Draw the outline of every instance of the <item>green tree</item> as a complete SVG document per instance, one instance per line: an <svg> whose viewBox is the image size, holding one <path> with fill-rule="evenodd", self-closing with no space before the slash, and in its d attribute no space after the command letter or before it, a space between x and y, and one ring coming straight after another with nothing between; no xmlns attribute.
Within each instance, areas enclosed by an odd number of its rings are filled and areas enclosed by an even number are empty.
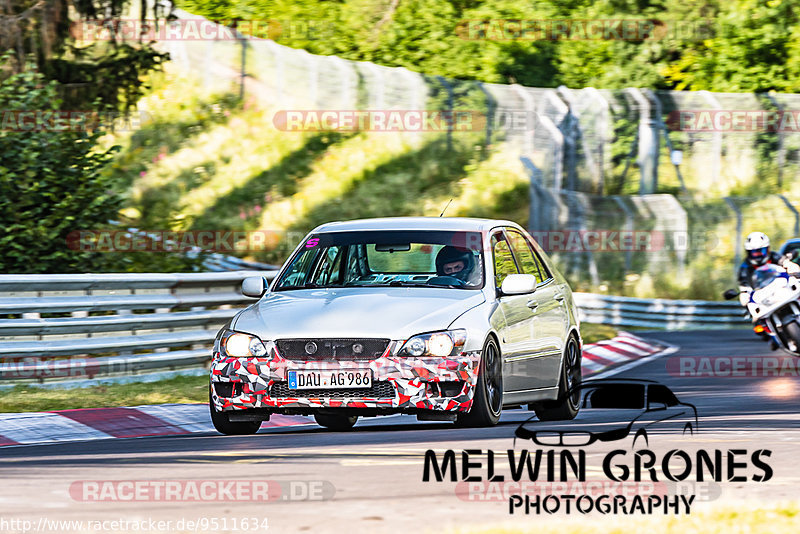
<svg viewBox="0 0 800 534"><path fill-rule="evenodd" d="M169 55L159 52L149 43L142 42L142 35L136 40L120 40L118 35L127 35L131 27L144 30L154 21L168 17L170 13L157 1L141 0L138 4L140 21L122 20L130 0L77 0L73 2L62 0L10 0L0 3L0 53L13 52L4 66L4 71L19 72L32 60L46 78L60 83L59 94L65 109L82 109L99 105L106 109L128 109L134 106L146 88L142 75L160 67ZM116 28L118 31L94 32L96 28Z"/></svg>
<svg viewBox="0 0 800 534"><path fill-rule="evenodd" d="M110 158L110 151L97 150L98 133L54 123L50 126L38 127L19 113L37 110L52 110L58 103L57 82L46 82L42 74L32 67L5 80L0 85L0 111L2 122L0 136L0 271L7 273L79 272L106 269L110 257L69 249L68 239L75 230L107 227L108 221L115 218L120 205L120 199L109 180L103 178L100 172Z"/></svg>

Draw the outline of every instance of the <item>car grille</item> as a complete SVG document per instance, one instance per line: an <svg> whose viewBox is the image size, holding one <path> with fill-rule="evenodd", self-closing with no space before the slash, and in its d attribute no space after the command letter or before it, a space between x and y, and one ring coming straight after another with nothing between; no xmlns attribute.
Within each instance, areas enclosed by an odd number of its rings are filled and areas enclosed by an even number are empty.
<svg viewBox="0 0 800 534"><path fill-rule="evenodd" d="M342 338L340 339L280 339L275 342L279 352L285 359L309 361L332 360L367 361L379 358L385 351L389 344L389 339L356 339Z"/></svg>
<svg viewBox="0 0 800 534"><path fill-rule="evenodd" d="M395 387L388 381L375 381L371 388L358 388L338 389L328 388L312 389L290 390L286 382L278 382L274 383L270 390L270 397L275 398L330 398L334 399L351 398L395 398Z"/></svg>

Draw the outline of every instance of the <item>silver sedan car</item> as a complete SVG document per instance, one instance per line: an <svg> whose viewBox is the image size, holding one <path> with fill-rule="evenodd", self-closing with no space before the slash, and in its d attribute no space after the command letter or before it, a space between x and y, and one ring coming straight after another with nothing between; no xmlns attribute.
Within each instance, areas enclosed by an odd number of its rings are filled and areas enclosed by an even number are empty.
<svg viewBox="0 0 800 534"><path fill-rule="evenodd" d="M252 434L274 413L312 415L320 425L337 430L350 429L359 417L401 413L415 414L421 420L453 421L464 426L489 426L498 423L502 409L528 405L543 420L573 419L579 410L577 396L563 395L581 381L581 343L577 314L570 287L536 242L518 225L509 221L461 218L371 218L325 224L308 233L269 286L262 276L245 279L242 293L260 300L237 314L216 336L211 369L210 410L215 429L225 434Z"/></svg>

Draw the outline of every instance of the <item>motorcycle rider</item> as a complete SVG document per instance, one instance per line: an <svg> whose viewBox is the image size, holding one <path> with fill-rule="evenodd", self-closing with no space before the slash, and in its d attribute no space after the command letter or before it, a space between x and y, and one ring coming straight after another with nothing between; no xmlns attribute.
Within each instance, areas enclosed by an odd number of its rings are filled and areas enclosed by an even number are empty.
<svg viewBox="0 0 800 534"><path fill-rule="evenodd" d="M740 289L739 299L742 306L746 307L749 301L752 288L752 275L759 267L770 264L774 264L783 268L790 274L800 273L800 266L793 262L791 253L783 256L778 253L770 250L770 239L764 232L752 232L745 239L744 246L746 253L746 258L739 267L738 278Z"/></svg>
<svg viewBox="0 0 800 534"><path fill-rule="evenodd" d="M746 253L746 257L739 268L738 275L740 304L746 308L753 290L753 284L752 275L757 269L763 266L773 264L785 269L790 275L798 276L800 272L800 266L793 262L794 254L790 253L783 256L776 252L770 250L770 240L764 232L752 232L745 239L744 246ZM763 324L761 330L755 329L756 333L765 340L771 340L771 349L775 351L778 347L777 342L764 330Z"/></svg>

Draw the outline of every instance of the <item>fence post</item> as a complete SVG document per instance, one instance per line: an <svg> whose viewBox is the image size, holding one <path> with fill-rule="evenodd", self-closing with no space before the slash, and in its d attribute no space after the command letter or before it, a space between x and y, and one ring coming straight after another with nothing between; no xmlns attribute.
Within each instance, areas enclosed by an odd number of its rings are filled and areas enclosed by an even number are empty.
<svg viewBox="0 0 800 534"><path fill-rule="evenodd" d="M647 97L637 88L629 88L624 90L634 99L639 108L638 162L640 166L640 183L639 194L650 194L655 192L658 181L657 171L658 163L659 134L657 126L652 116L651 103Z"/></svg>
<svg viewBox="0 0 800 534"><path fill-rule="evenodd" d="M785 133L783 128L777 128L777 133L778 147L776 159L778 184L778 188L782 188L783 180L783 168L785 164L786 157L785 142ZM765 96L776 106L781 114L785 111L785 106L778 101L773 95L767 93ZM794 235L798 235L796 231Z"/></svg>
<svg viewBox="0 0 800 534"><path fill-rule="evenodd" d="M793 213L795 221L794 224L794 236L800 235L800 214L798 211L789 201L783 194L778 194L778 196L785 204L789 210Z"/></svg>
<svg viewBox="0 0 800 534"><path fill-rule="evenodd" d="M441 76L436 76L436 78L444 87L448 93L447 104L448 110L451 116L451 120L447 121L447 147L448 151L452 151L452 135L453 121L454 93L451 84L447 80L447 79Z"/></svg>
<svg viewBox="0 0 800 534"><path fill-rule="evenodd" d="M613 199L625 214L625 227L626 231L632 232L634 228L634 216L629 206L625 202L622 197L615 195ZM629 247L625 254L625 270L626 274L631 270L632 264L632 258L633 250Z"/></svg>
<svg viewBox="0 0 800 534"><path fill-rule="evenodd" d="M678 163L673 160L673 146L670 138L668 129L662 119L662 109L661 102L657 95L650 89L644 89L645 93L651 101L655 102L657 108L655 118L656 124L658 129L663 132L665 142L670 155L670 160L675 168L676 174L679 180L681 188L684 193L688 192Z"/></svg>
<svg viewBox="0 0 800 534"><path fill-rule="evenodd" d="M240 60L240 83L239 100L243 102L244 98L245 88L246 66L246 54L248 45L246 36L237 30L238 35L241 47Z"/></svg>
<svg viewBox="0 0 800 534"><path fill-rule="evenodd" d="M528 230L532 232L539 232L548 231L556 225L557 215L557 207L554 211L556 204L543 184L543 172L527 157L523 156L519 159L528 172L530 177L529 196L530 194Z"/></svg>
<svg viewBox="0 0 800 534"><path fill-rule="evenodd" d="M736 215L736 240L734 244L735 256L735 269L738 270L738 267L741 262L741 254L742 232L742 213L741 211L731 198L726 196L724 200L735 213Z"/></svg>
<svg viewBox="0 0 800 534"><path fill-rule="evenodd" d="M713 159L710 171L714 183L717 184L721 176L722 135L721 131L717 130L712 133L713 139L712 143ZM720 110L722 107L717 99L709 91L703 90L698 92L710 106L715 110Z"/></svg>
<svg viewBox="0 0 800 534"><path fill-rule="evenodd" d="M491 145L492 135L492 123L494 119L494 113L496 106L496 101L488 91L482 82L478 82L478 87L484 94L486 98L487 113L486 120L486 133L485 144L487 147Z"/></svg>
<svg viewBox="0 0 800 534"><path fill-rule="evenodd" d="M285 108L284 91L283 87L285 75L283 55L280 45L271 40L264 40L271 53L274 60L274 68L272 74L266 78L273 80L275 85L276 98L274 100L274 105L279 109Z"/></svg>
<svg viewBox="0 0 800 534"><path fill-rule="evenodd" d="M584 151L584 156L587 160L587 166L591 169L591 151L587 145L586 139L583 135L580 123L580 116L575 110L574 102L569 89L562 85L558 87L556 91L562 102L567 108L567 112L561 124L561 130L564 134L565 142L566 178L567 184L566 188L572 190L578 190L577 166L578 162L577 147L578 140L581 141Z"/></svg>
<svg viewBox="0 0 800 534"><path fill-rule="evenodd" d="M535 109L535 103L531 94L530 94L521 86L517 84L513 84L511 87L520 97L524 103L526 117L533 119L537 116ZM526 128L523 136L524 140L523 142L524 152L529 155L533 153L534 149L534 128Z"/></svg>

